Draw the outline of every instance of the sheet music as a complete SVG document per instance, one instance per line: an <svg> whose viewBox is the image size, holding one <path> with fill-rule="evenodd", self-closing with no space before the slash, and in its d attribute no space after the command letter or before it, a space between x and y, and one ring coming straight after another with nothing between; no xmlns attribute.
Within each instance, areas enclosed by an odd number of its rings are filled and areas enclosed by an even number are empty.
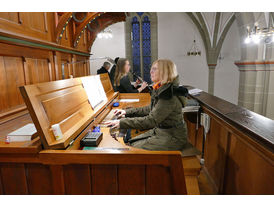
<svg viewBox="0 0 274 206"><path fill-rule="evenodd" d="M97 87L98 85L98 89L101 97L103 101L106 101L107 99L107 97L102 84L101 80L99 75L97 75L95 76L96 82L95 80Z"/></svg>
<svg viewBox="0 0 274 206"><path fill-rule="evenodd" d="M83 86L86 92L90 103L93 109L94 109L102 102L107 99L104 89L101 82L99 74L95 76L83 77L81 78Z"/></svg>
<svg viewBox="0 0 274 206"><path fill-rule="evenodd" d="M196 88L194 89L192 89L188 91L188 93L193 95L198 94L203 91L203 90Z"/></svg>

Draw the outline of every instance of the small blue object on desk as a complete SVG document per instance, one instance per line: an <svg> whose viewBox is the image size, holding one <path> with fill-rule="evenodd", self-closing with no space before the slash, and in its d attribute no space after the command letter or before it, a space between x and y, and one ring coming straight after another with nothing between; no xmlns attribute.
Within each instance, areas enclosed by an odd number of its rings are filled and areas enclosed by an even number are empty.
<svg viewBox="0 0 274 206"><path fill-rule="evenodd" d="M113 102L113 107L118 107L119 106L119 102L115 102L114 104Z"/></svg>
<svg viewBox="0 0 274 206"><path fill-rule="evenodd" d="M96 126L93 130L92 132L100 132L100 126Z"/></svg>

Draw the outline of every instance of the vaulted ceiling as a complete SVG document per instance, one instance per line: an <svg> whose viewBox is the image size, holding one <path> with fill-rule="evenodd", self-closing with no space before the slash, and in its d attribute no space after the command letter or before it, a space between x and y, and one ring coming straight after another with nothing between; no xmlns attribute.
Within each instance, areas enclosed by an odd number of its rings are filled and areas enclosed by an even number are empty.
<svg viewBox="0 0 274 206"><path fill-rule="evenodd" d="M84 31L87 29L89 38L88 44L89 48L90 48L94 41L98 33L110 25L118 22L125 21L126 17L126 12L57 12L58 17L56 21L56 32L55 37L57 43L60 43L67 25L72 22L73 26L73 35L72 39L74 48L76 47Z"/></svg>

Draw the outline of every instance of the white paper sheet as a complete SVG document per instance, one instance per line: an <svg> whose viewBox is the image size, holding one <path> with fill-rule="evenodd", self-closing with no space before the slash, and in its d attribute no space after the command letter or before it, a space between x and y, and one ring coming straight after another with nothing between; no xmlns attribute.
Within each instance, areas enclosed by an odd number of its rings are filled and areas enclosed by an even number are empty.
<svg viewBox="0 0 274 206"><path fill-rule="evenodd" d="M82 77L81 79L83 84L83 86L86 92L90 103L94 110L101 102L107 100L107 98L102 84L99 75L95 75L97 76Z"/></svg>
<svg viewBox="0 0 274 206"><path fill-rule="evenodd" d="M107 97L102 84L101 81L100 76L98 75L95 76L96 82L95 80L97 87L98 85L99 94L100 92L100 97L101 97L103 101L107 100Z"/></svg>
<svg viewBox="0 0 274 206"><path fill-rule="evenodd" d="M118 101L123 102L139 102L139 99L121 99Z"/></svg>
<svg viewBox="0 0 274 206"><path fill-rule="evenodd" d="M188 93L194 95L192 94L197 94L203 91L203 90L196 88L194 89L192 89L188 91Z"/></svg>

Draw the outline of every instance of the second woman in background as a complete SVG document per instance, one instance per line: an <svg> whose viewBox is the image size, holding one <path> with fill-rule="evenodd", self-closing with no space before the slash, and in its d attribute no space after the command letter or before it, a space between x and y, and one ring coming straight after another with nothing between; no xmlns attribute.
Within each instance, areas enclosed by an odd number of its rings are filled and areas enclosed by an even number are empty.
<svg viewBox="0 0 274 206"><path fill-rule="evenodd" d="M140 82L139 80L136 81L134 85L132 85L129 79L128 74L130 70L130 66L129 61L125 58L119 58L119 59L117 63L114 79L114 89L115 91L119 91L121 93L136 93L140 92L145 88L147 87L147 83L145 82L142 83L141 87L137 89L137 87Z"/></svg>

